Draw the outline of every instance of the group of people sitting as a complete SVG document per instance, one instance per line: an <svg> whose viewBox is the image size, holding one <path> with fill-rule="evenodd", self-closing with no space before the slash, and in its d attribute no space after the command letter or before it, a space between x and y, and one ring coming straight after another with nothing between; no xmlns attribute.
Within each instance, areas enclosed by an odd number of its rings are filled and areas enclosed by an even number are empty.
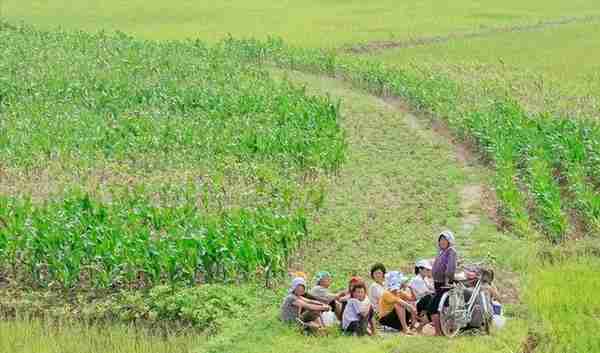
<svg viewBox="0 0 600 353"><path fill-rule="evenodd" d="M332 278L328 272L322 271L316 275L314 287L307 291L306 275L300 273L296 273L281 307L281 319L286 322L299 323L308 331L313 331L340 320L343 332L354 335L374 335L377 320L381 326L402 332L409 335L420 333L426 325L432 324L436 335L442 335L438 307L443 294L449 289L448 284L453 281L457 265L457 254L454 246L454 234L449 231L443 231L437 238L439 253L433 261L425 259L417 261L414 268L414 276L411 280L400 271L386 271L386 267L380 263L373 265L369 271L372 282L369 287L361 277L352 277L349 281L347 289L335 294L330 289Z"/></svg>

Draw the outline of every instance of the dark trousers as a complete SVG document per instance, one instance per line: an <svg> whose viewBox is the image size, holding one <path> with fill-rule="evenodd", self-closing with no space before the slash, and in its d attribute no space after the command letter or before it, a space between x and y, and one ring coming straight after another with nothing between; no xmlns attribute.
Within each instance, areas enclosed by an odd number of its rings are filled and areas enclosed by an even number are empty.
<svg viewBox="0 0 600 353"><path fill-rule="evenodd" d="M448 285L446 283L438 282L434 282L435 292L431 301L428 309L428 313L431 315L438 314L439 312L439 306L442 296L448 291L449 291Z"/></svg>
<svg viewBox="0 0 600 353"><path fill-rule="evenodd" d="M422 315L426 314L429 320L431 321L431 314L429 313L429 309L434 298L434 294L428 294L420 299L417 303L416 309L417 308L418 315Z"/></svg>
<svg viewBox="0 0 600 353"><path fill-rule="evenodd" d="M368 322L367 318L362 318L362 316L360 321L352 321L345 330L343 330L345 334L352 335L363 336L367 334Z"/></svg>
<svg viewBox="0 0 600 353"><path fill-rule="evenodd" d="M403 329L401 322L395 310L394 310L385 316L379 319L379 321L382 325L390 327L400 331L404 330ZM410 325L412 318L411 314L408 310L404 309L406 312L406 319L407 325Z"/></svg>

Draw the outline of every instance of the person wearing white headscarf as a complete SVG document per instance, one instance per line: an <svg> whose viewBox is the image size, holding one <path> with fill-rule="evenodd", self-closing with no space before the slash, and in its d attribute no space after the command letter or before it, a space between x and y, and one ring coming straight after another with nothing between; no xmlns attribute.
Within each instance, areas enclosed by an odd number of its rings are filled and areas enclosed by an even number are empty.
<svg viewBox="0 0 600 353"><path fill-rule="evenodd" d="M304 278L300 277L296 277L292 281L286 297L285 297L281 307L281 320L288 323L295 322L300 322L307 326L316 327L320 327L320 313L324 312L329 310L329 306L316 301L314 301L304 298L306 287L306 282Z"/></svg>
<svg viewBox="0 0 600 353"><path fill-rule="evenodd" d="M435 294L431 301L428 311L431 316L436 336L442 336L439 312L439 307L441 299L444 293L448 291L449 283L453 282L456 269L458 256L454 247L455 243L455 235L449 230L445 230L438 235L437 240L437 244L439 252L432 266L432 274L434 282Z"/></svg>
<svg viewBox="0 0 600 353"><path fill-rule="evenodd" d="M418 260L415 265L415 276L408 285L415 298L417 311L419 315L418 320L420 324L417 330L419 332L431 321L431 317L428 312L430 304L433 299L435 291L433 282L431 278L432 263L428 260Z"/></svg>
<svg viewBox="0 0 600 353"><path fill-rule="evenodd" d="M402 289L406 287L408 278L398 271L391 271L386 274L385 279L386 289L380 298L379 307L379 313L380 317L379 321L382 325L393 328L407 334L411 334L410 327L410 323L416 316L416 308L409 302L414 299L411 293Z"/></svg>

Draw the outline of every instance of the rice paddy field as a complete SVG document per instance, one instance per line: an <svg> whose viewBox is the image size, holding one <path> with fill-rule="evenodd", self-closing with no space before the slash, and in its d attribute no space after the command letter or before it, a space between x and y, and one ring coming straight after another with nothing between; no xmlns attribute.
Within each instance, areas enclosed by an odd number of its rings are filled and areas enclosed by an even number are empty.
<svg viewBox="0 0 600 353"><path fill-rule="evenodd" d="M60 0L50 1L32 1L4 0L2 6L2 16L9 21L33 23L47 29L59 27L92 31L103 29L111 31L118 30L147 39L176 39L198 37L210 41L217 41L230 34L236 37L245 37L265 39L269 36L279 36L294 44L304 46L332 47L377 40L402 40L417 37L472 32L482 28L504 27L519 24L528 24L560 18L600 16L600 11L594 1L584 0L523 1L511 0L500 2L491 0L444 2L434 0L397 2L392 0L383 0L367 3L355 0L330 0L324 1L310 0L300 3L288 0L279 1L259 0L248 1L236 0L214 3L204 1L176 0L170 2L133 0L81 1Z"/></svg>
<svg viewBox="0 0 600 353"><path fill-rule="evenodd" d="M0 8L0 352L399 352L600 352L598 292L600 220L600 5L593 1L372 1L228 1L217 4L191 1L1 1ZM344 288L349 275L368 277L368 267L376 261L408 272L416 259L435 256L435 234L446 227L456 231L461 260L494 266L509 324L489 336L463 336L456 339L386 335L370 338L346 338L333 328L326 337L306 337L276 319L290 271L331 271L336 289Z"/></svg>

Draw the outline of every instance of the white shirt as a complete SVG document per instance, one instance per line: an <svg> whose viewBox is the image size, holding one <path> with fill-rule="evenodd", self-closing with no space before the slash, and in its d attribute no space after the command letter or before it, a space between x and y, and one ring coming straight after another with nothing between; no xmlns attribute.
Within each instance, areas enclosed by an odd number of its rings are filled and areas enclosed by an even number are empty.
<svg viewBox="0 0 600 353"><path fill-rule="evenodd" d="M360 301L360 307L361 313L365 316L367 316L372 306L371 302L368 296L365 296L364 300L362 301Z"/></svg>
<svg viewBox="0 0 600 353"><path fill-rule="evenodd" d="M428 278L424 278L419 274L413 278L409 284L409 286L415 294L417 301L423 297L429 294L434 293L434 287L432 281Z"/></svg>
<svg viewBox="0 0 600 353"><path fill-rule="evenodd" d="M352 321L358 321L362 318L360 316L361 314L361 303L358 299L350 298L347 302L347 304L343 314L342 321L342 327L345 331Z"/></svg>
<svg viewBox="0 0 600 353"><path fill-rule="evenodd" d="M369 287L369 291L368 296L373 307L376 312L379 312L379 300L385 290L385 288L380 284L376 282L373 282Z"/></svg>

